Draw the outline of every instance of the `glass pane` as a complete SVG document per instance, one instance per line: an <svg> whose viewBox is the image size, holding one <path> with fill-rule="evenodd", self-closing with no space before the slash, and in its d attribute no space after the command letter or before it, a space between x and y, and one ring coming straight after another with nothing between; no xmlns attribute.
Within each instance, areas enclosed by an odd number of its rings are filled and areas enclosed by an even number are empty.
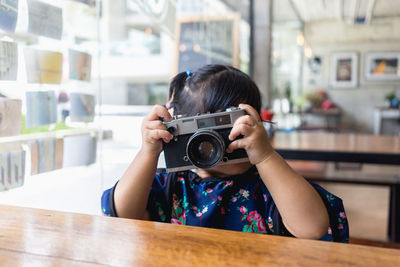
<svg viewBox="0 0 400 267"><path fill-rule="evenodd" d="M94 1L71 1L55 0L49 1L27 0L9 0L0 2L0 194L0 203L95 214L99 214L98 201L101 185L101 173L97 158L99 154L97 150L101 132L95 112L99 87L97 62L98 40L97 31L98 25L97 8Z"/></svg>
<svg viewBox="0 0 400 267"><path fill-rule="evenodd" d="M231 64L249 73L250 57L250 0L190 1L165 0L161 1L127 0L7 0L0 3L5 9L0 8L0 187L0 203L94 214L101 214L100 199L103 190L115 184L141 146L140 122L154 104L165 104L168 99L168 85L171 78L179 71L193 70L207 63ZM160 166L164 163L161 155Z"/></svg>

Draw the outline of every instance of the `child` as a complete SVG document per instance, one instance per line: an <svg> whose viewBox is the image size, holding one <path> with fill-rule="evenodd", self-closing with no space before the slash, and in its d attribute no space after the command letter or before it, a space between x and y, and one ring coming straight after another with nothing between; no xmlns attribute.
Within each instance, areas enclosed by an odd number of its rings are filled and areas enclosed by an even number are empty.
<svg viewBox="0 0 400 267"><path fill-rule="evenodd" d="M250 162L218 166L208 169L202 169L167 174L164 170L156 170L159 155L162 150L162 141L168 143L173 137L158 118L163 117L167 122L173 119L165 107L156 105L142 123L142 147L118 183L112 188L105 191L102 197L102 207L104 215L207 227L241 231L293 236L301 238L330 240L348 242L348 226L341 200L318 186L310 183L293 171L283 159L273 149L269 142L268 137L259 115L261 107L260 93L255 83L245 74L236 68L220 65L206 65L195 72L179 73L171 82L169 92L170 96L169 107L172 114L189 116L200 113L224 111L227 107L238 106L246 111L247 115L240 117L234 124L229 137L232 142L227 148L227 154L238 148L246 149ZM235 140L241 134L243 138Z"/></svg>

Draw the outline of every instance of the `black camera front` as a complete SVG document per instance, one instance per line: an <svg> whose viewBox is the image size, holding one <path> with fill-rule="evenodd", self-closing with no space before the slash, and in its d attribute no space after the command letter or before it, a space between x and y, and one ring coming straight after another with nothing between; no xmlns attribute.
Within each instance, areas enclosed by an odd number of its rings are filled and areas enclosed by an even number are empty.
<svg viewBox="0 0 400 267"><path fill-rule="evenodd" d="M184 117L168 122L164 122L168 131L170 131L175 137L168 143L164 143L163 146L167 172L188 170L189 169L200 168L204 169L211 168L220 164L238 163L248 161L247 152L243 149L238 149L230 153L226 153L226 149L231 142L228 137L235 121L240 117L245 115L245 111L237 108L232 108L226 111L210 114L204 114L191 117Z"/></svg>

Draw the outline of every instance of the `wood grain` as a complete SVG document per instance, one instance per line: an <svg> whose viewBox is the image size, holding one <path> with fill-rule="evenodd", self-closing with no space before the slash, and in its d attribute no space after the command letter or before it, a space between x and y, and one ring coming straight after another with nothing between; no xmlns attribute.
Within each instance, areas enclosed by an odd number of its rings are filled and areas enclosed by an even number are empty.
<svg viewBox="0 0 400 267"><path fill-rule="evenodd" d="M229 231L124 219L68 213L10 206L0 206L0 213L3 215L0 220L0 262L4 265L15 266L36 264L62 266L89 266L93 265L108 266L188 266L192 265L213 266L286 266L291 265L314 266L323 266L327 264L334 266L400 266L400 250L334 243Z"/></svg>
<svg viewBox="0 0 400 267"><path fill-rule="evenodd" d="M375 153L387 153L400 154L400 136L379 136L364 134L348 134L326 133L313 133L301 132L285 133L277 132L274 137L273 141L271 142L275 148L280 149L305 150L336 151L344 152Z"/></svg>

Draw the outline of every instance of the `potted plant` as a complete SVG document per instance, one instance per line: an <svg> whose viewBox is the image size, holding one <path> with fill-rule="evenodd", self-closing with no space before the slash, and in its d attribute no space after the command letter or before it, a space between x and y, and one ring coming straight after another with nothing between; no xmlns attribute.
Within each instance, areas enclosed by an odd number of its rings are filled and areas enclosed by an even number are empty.
<svg viewBox="0 0 400 267"><path fill-rule="evenodd" d="M385 101L389 104L387 105L391 108L397 108L399 105L399 101L396 97L395 93L393 92L390 93L386 95L385 96Z"/></svg>

